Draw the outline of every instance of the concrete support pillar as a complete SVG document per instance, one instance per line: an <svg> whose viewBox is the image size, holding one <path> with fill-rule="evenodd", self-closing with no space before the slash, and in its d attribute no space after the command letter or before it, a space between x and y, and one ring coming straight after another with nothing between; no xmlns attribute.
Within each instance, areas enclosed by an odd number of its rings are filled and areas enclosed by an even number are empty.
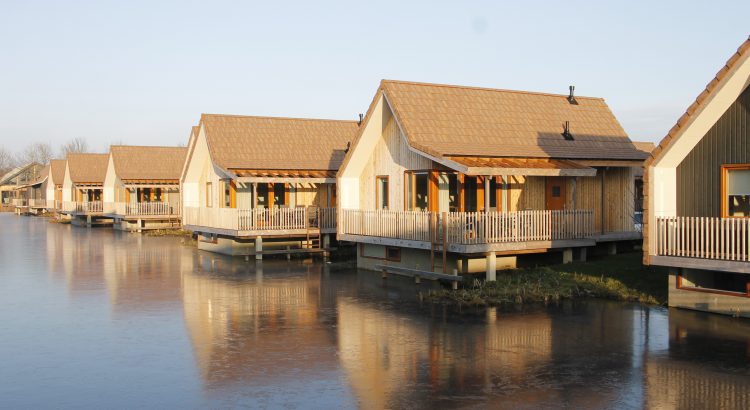
<svg viewBox="0 0 750 410"><path fill-rule="evenodd" d="M463 257L461 260L461 273L465 275L469 273L469 260L467 257Z"/></svg>
<svg viewBox="0 0 750 410"><path fill-rule="evenodd" d="M86 218L86 225L87 227L91 227L92 225L92 219L91 215L87 215Z"/></svg>
<svg viewBox="0 0 750 410"><path fill-rule="evenodd" d="M143 224L141 218L137 219L137 232L141 233L142 231Z"/></svg>
<svg viewBox="0 0 750 410"><path fill-rule="evenodd" d="M290 246L286 246L286 258L289 262L291 259L291 248Z"/></svg>
<svg viewBox="0 0 750 410"><path fill-rule="evenodd" d="M496 252L488 252L486 258L486 281L491 282L496 281Z"/></svg>
<svg viewBox="0 0 750 410"><path fill-rule="evenodd" d="M582 262L586 262L587 258L587 249L586 247L582 247L581 249L580 247L579 261Z"/></svg>
<svg viewBox="0 0 750 410"><path fill-rule="evenodd" d="M257 236L255 240L255 259L257 260L261 260L263 259L262 255L263 245L263 241L261 236Z"/></svg>
<svg viewBox="0 0 750 410"><path fill-rule="evenodd" d="M611 242L607 244L607 254L610 255L616 255L617 253L617 243L615 242Z"/></svg>
<svg viewBox="0 0 750 410"><path fill-rule="evenodd" d="M458 282L456 281L452 281L451 284L453 290L457 290L458 288ZM452 275L454 276L458 276L458 271L457 269L453 269L452 271Z"/></svg>
<svg viewBox="0 0 750 410"><path fill-rule="evenodd" d="M562 255L562 259L563 259L562 263L565 264L572 263L573 261L573 249L571 248L567 248L563 250Z"/></svg>

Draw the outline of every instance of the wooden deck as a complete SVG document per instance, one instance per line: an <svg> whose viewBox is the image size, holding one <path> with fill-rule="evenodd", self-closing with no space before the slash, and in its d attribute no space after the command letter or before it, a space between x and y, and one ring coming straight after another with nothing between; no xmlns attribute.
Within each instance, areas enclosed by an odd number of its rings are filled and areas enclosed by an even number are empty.
<svg viewBox="0 0 750 410"><path fill-rule="evenodd" d="M183 223L186 229L196 232L200 232L240 238L250 238L259 236L276 237L305 236L309 234L336 233L336 208L317 208L311 207L262 209L210 208L186 207L183 217Z"/></svg>

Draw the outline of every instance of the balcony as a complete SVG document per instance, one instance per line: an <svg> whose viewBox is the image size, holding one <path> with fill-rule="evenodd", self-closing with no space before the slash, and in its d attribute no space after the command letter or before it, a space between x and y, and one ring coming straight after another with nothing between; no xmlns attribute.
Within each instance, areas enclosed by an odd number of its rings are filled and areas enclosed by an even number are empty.
<svg viewBox="0 0 750 410"><path fill-rule="evenodd" d="M32 208L46 208L47 206L47 201L43 199L30 199L29 202L29 206Z"/></svg>
<svg viewBox="0 0 750 410"><path fill-rule="evenodd" d="M179 203L161 202L147 202L131 203L117 202L113 204L107 204L110 212L111 213L117 216L132 217L179 217L181 208Z"/></svg>
<svg viewBox="0 0 750 410"><path fill-rule="evenodd" d="M184 207L183 224L187 229L200 232L224 234L238 237L268 235L291 235L304 234L311 230L323 233L334 233L336 229L336 208L301 207L293 208L277 208L267 209L263 208L247 209L225 208Z"/></svg>
<svg viewBox="0 0 750 410"><path fill-rule="evenodd" d="M658 265L750 273L750 235L750 219L744 218L684 217L656 217L655 240L651 245L652 263Z"/></svg>
<svg viewBox="0 0 750 410"><path fill-rule="evenodd" d="M593 210L554 210L523 211L506 213L462 212L445 213L377 210L357 210L347 209L341 211L340 239L371 243L429 249L434 244L447 247L450 252L478 252L494 250L523 250L521 249L594 245L594 241L590 238L595 235Z"/></svg>
<svg viewBox="0 0 750 410"><path fill-rule="evenodd" d="M103 213L104 209L103 202L99 201L82 202L80 201L75 202L73 201L64 201L63 204L63 212L74 214L90 214Z"/></svg>

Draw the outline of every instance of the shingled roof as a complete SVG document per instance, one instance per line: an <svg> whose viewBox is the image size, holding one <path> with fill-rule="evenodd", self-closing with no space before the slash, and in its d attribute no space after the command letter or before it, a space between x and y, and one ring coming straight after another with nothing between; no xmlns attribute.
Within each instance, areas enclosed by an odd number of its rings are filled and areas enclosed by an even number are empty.
<svg viewBox="0 0 750 410"><path fill-rule="evenodd" d="M110 149L114 164L116 174L122 181L137 180L149 180L178 181L180 176L187 152L187 148L179 147L135 146L112 146Z"/></svg>
<svg viewBox="0 0 750 410"><path fill-rule="evenodd" d="M105 179L108 163L109 154L72 153L67 155L67 165L70 172L71 182L78 184L103 184Z"/></svg>
<svg viewBox="0 0 750 410"><path fill-rule="evenodd" d="M55 184L59 185L63 184L65 172L66 160L54 159L50 161L50 174Z"/></svg>
<svg viewBox="0 0 750 410"><path fill-rule="evenodd" d="M574 103L569 102L567 95L562 95L459 86L383 80L380 88L385 95L411 146L428 154L439 157L457 156L512 157L574 159L642 160L647 156L635 147L603 99L577 96ZM573 140L563 138L563 124L568 121Z"/></svg>
<svg viewBox="0 0 750 410"><path fill-rule="evenodd" d="M211 157L216 164L226 169L260 169L337 170L342 162L348 142L353 140L358 130L357 121L309 119L203 114L201 118L201 124L204 128Z"/></svg>

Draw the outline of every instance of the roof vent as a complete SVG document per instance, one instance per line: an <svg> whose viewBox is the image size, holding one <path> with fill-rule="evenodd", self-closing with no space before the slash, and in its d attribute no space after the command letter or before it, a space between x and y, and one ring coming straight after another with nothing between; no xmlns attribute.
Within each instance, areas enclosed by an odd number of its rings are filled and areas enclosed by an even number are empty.
<svg viewBox="0 0 750 410"><path fill-rule="evenodd" d="M359 114L358 126L362 126L361 125L363 121L363 115L364 114L360 113Z"/></svg>
<svg viewBox="0 0 750 410"><path fill-rule="evenodd" d="M575 86L571 85L569 87L569 95L567 98L568 102L571 104L577 105L578 104L575 98L574 92L575 90Z"/></svg>
<svg viewBox="0 0 750 410"><path fill-rule="evenodd" d="M563 131L561 135L567 140L571 141L575 139L574 138L572 134L570 132L569 125L569 121L565 121L565 123L563 125Z"/></svg>

